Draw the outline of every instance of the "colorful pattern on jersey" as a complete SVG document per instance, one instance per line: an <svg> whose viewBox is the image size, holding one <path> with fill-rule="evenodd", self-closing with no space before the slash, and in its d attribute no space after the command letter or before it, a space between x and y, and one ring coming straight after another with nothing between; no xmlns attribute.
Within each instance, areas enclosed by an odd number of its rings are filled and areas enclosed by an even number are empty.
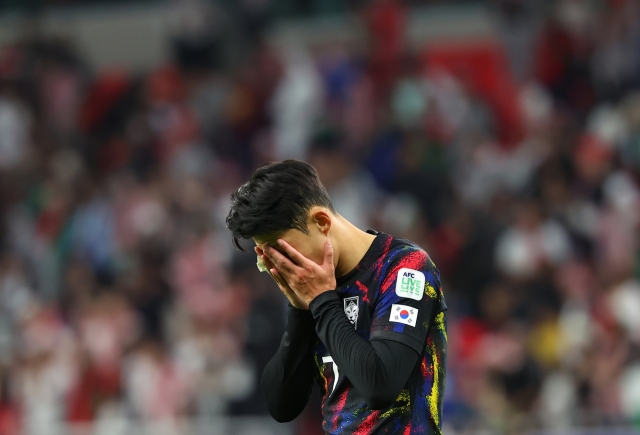
<svg viewBox="0 0 640 435"><path fill-rule="evenodd" d="M330 355L322 342L317 343L314 356L317 371L317 380L323 395L322 406L324 432L333 435L376 435L381 434L422 435L441 434L442 401L445 383L447 334L446 329L446 304L443 295L438 271L426 252L410 242L384 234L379 234L355 271L339 280L337 291L341 298L358 296L359 306L356 330L366 341L376 337L398 341L408 345L420 352L421 356L407 383L393 405L383 410L371 410L349 381L332 362L325 362ZM400 269L410 269L422 272L426 279L423 298L419 301L399 296L396 290L396 282ZM391 320L391 309L394 303L417 309L418 321L415 327L407 324ZM338 380L334 387L336 372Z"/></svg>

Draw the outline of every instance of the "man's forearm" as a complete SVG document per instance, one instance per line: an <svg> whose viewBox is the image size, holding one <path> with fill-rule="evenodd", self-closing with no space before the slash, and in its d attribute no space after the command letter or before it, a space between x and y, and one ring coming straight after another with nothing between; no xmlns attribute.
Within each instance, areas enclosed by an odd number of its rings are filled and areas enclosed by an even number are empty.
<svg viewBox="0 0 640 435"><path fill-rule="evenodd" d="M313 347L317 338L314 329L314 321L309 311L296 309L290 305L288 308L286 329L277 352L267 365L262 376L262 388L269 412L275 420L281 422L290 421L297 417L304 408L310 395L313 383L313 362L312 355Z"/></svg>
<svg viewBox="0 0 640 435"><path fill-rule="evenodd" d="M344 314L340 299L335 292L326 292L314 299L310 305L310 309L316 322L316 333L327 348L336 364L363 397L371 409L377 409L386 408L394 402L408 378L419 357L418 353L410 347L398 342L387 340L375 340L370 343L360 337Z"/></svg>

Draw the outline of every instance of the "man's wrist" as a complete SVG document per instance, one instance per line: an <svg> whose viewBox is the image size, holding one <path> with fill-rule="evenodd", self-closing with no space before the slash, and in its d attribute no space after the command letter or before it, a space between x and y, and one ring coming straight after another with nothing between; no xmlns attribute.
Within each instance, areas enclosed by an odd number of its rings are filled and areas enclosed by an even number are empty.
<svg viewBox="0 0 640 435"><path fill-rule="evenodd" d="M289 303L287 307L287 327L286 329L291 331L292 333L297 334L302 330L309 328L313 329L315 326L315 321L310 311L305 309L301 309L296 307Z"/></svg>
<svg viewBox="0 0 640 435"><path fill-rule="evenodd" d="M309 310L315 319L318 314L318 311L320 311L321 307L333 301L339 302L339 296L335 290L330 290L322 293L316 296L309 304Z"/></svg>
<svg viewBox="0 0 640 435"><path fill-rule="evenodd" d="M302 318L310 317L310 312L308 309L300 308L295 306L290 302L288 302L287 307L288 312L290 316Z"/></svg>

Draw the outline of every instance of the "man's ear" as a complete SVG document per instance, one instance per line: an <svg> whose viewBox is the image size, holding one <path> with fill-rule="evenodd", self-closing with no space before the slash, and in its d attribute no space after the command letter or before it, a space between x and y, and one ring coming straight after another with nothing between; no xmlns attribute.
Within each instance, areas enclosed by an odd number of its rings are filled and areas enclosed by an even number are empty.
<svg viewBox="0 0 640 435"><path fill-rule="evenodd" d="M328 210L324 208L319 207L312 209L311 215L312 225L327 236L332 224L333 216Z"/></svg>

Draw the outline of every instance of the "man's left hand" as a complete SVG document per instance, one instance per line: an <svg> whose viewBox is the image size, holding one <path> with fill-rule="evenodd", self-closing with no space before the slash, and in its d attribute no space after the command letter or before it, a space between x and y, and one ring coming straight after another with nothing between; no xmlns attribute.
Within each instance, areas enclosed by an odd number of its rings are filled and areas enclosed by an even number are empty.
<svg viewBox="0 0 640 435"><path fill-rule="evenodd" d="M279 238L278 243L279 247L288 255L288 258L277 250L272 247L265 248L264 252L280 274L297 295L304 303L308 304L316 297L320 294L328 291L335 290L336 286L335 269L333 262L333 249L330 241L327 239L324 246L324 255L323 264L319 265L313 261L308 259L285 241Z"/></svg>

